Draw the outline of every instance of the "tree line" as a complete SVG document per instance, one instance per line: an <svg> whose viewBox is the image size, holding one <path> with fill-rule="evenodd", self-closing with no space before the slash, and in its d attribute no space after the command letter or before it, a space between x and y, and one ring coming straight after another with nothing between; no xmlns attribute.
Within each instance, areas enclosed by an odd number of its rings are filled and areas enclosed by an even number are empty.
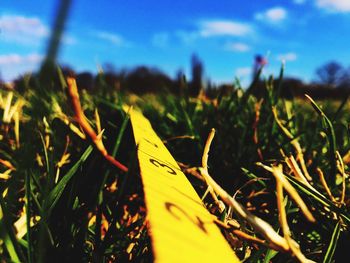
<svg viewBox="0 0 350 263"><path fill-rule="evenodd" d="M112 64L106 64L102 72L95 74L86 71L77 73L70 67L61 67L63 74L76 77L77 81L78 87L93 92L98 92L119 91L140 94L148 93L167 92L177 95L184 95L195 97L203 94L210 98L214 98L221 95L227 95L240 86L238 83L230 83L217 85L204 77L205 70L204 64L195 53L191 58L191 78L187 79L183 71L179 70L175 77L171 77L160 70L156 68L143 66L139 66L129 70L125 69L120 70L116 70ZM334 98L342 98L350 93L350 70L345 68L339 63L335 61L329 61L315 70L316 79L312 82L307 84L296 78L285 77L281 80L277 79L272 81L274 87L279 88L280 96L288 98L303 96L306 93L317 99ZM38 73L32 75L29 81L33 85L28 85L28 79L25 74L14 81L14 88L20 92L24 92L26 88L35 85L36 79L40 77ZM256 96L262 96L266 91L266 81L260 77L249 87ZM54 86L59 86L59 78L56 73L50 76ZM4 82L0 82L2 88L8 87Z"/></svg>

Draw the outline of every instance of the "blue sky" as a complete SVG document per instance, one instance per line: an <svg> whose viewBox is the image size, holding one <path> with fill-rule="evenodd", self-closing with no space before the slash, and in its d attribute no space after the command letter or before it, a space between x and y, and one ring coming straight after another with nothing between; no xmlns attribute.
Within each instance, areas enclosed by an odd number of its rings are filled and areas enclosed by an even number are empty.
<svg viewBox="0 0 350 263"><path fill-rule="evenodd" d="M173 77L179 69L190 75L190 57L195 52L205 64L205 75L215 83L232 82L236 76L244 83L249 83L254 54L267 55L268 63L264 73L278 75L282 60L286 62L286 75L300 78L305 81L312 81L315 77L315 69L329 60L337 60L346 67L350 66L350 0L284 0L266 1L256 0L246 1L228 0L220 1L204 0L200 1L182 0L175 1L165 0L91 1L73 0L62 47L59 54L59 63L73 67L78 72L88 70L94 72L107 63L113 64L116 69L129 68L139 65L146 65L156 67ZM43 1L35 0L3 0L0 9L0 67L1 77L8 81L27 71L36 70L43 58L55 11L56 1L50 0Z"/></svg>

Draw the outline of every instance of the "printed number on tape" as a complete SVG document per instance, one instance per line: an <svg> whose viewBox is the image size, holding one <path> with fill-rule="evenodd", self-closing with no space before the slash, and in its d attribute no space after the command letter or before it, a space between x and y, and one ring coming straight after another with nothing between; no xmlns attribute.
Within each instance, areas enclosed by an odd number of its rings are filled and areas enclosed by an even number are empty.
<svg viewBox="0 0 350 263"><path fill-rule="evenodd" d="M178 263L189 262L240 262L213 221L213 217L206 209L194 189L181 170L172 156L152 128L150 123L139 111L133 110L129 113L135 140L138 147L138 157L146 204L150 235L154 254L155 262L174 262Z"/></svg>

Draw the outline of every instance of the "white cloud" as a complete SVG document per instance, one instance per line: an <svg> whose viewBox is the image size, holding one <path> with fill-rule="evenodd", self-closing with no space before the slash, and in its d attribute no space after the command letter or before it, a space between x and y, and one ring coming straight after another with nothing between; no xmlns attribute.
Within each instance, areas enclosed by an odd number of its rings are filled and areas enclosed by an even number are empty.
<svg viewBox="0 0 350 263"><path fill-rule="evenodd" d="M0 27L1 31L0 40L8 42L14 42L24 44L32 44L48 36L49 34L49 30L46 24L43 23L39 18L35 17L29 17L17 15L5 15L0 18Z"/></svg>
<svg viewBox="0 0 350 263"><path fill-rule="evenodd" d="M40 55L36 53L33 53L25 56L13 53L13 54L0 55L0 65L8 66L12 65L25 64L23 63L35 64L39 63L43 60L43 56Z"/></svg>
<svg viewBox="0 0 350 263"><path fill-rule="evenodd" d="M175 36L179 38L184 44L188 45L192 44L195 40L197 40L199 36L198 32L192 31L187 31L179 30L175 32Z"/></svg>
<svg viewBox="0 0 350 263"><path fill-rule="evenodd" d="M260 12L256 14L255 15L255 19L266 22L271 23L277 23L281 22L287 18L288 14L286 10L284 8L280 7L274 7L269 9L264 12Z"/></svg>
<svg viewBox="0 0 350 263"><path fill-rule="evenodd" d="M240 52L246 52L250 50L250 46L249 46L246 44L238 42L232 42L234 43L230 42L232 43L227 43L225 46L225 50L229 51Z"/></svg>
<svg viewBox="0 0 350 263"><path fill-rule="evenodd" d="M237 75L239 77L246 77L252 74L252 69L249 67L240 67L242 68L237 68L235 71L235 75Z"/></svg>
<svg viewBox="0 0 350 263"><path fill-rule="evenodd" d="M222 36L245 36L250 34L253 30L251 26L251 25L245 23L227 20L208 20L206 21L201 21L199 25L200 25L200 28L199 35L203 37Z"/></svg>
<svg viewBox="0 0 350 263"><path fill-rule="evenodd" d="M40 65L44 58L45 57L37 53L33 53L25 55L14 53L9 54L4 54L0 55L0 74L2 79L6 82L11 82L19 76L29 72L33 72L37 71Z"/></svg>
<svg viewBox="0 0 350 263"><path fill-rule="evenodd" d="M175 31L174 35L182 42L187 45L192 45L196 41L200 39L204 39L218 37L245 37L250 36L254 34L254 28L251 24L237 21L221 19L205 19L199 20L196 24L197 28L191 31L179 30ZM241 46L231 47L231 49L236 47L236 51L244 51L241 49L247 49L247 47L243 47L243 45L239 45ZM226 48L230 49L230 47L224 47Z"/></svg>
<svg viewBox="0 0 350 263"><path fill-rule="evenodd" d="M287 62L288 61L293 61L297 60L297 54L293 52L288 52L290 53L281 54L277 56L277 58L278 60Z"/></svg>
<svg viewBox="0 0 350 263"><path fill-rule="evenodd" d="M43 56L36 53L34 53L26 55L21 55L13 53L14 54L10 54L0 55L0 65L4 65L7 66L11 65L28 64L37 64L43 61Z"/></svg>
<svg viewBox="0 0 350 263"><path fill-rule="evenodd" d="M94 31L92 34L99 39L107 41L116 46L120 47L124 46L128 46L129 44L123 37L118 34L109 32L101 31Z"/></svg>
<svg viewBox="0 0 350 263"><path fill-rule="evenodd" d="M169 43L169 41L170 37L168 33L165 32L162 32L154 34L151 41L154 46L162 48L166 47Z"/></svg>
<svg viewBox="0 0 350 263"><path fill-rule="evenodd" d="M5 15L0 18L0 41L4 41L4 42L21 44L28 45L37 45L41 43L46 40L50 34L50 30L48 26L42 21L37 17L30 17L18 15ZM63 44L69 45L76 44L78 40L74 37L66 34L62 37Z"/></svg>
<svg viewBox="0 0 350 263"><path fill-rule="evenodd" d="M342 13L350 12L350 1L348 0L316 0L316 6L320 7L318 8L323 8L333 12L344 12Z"/></svg>

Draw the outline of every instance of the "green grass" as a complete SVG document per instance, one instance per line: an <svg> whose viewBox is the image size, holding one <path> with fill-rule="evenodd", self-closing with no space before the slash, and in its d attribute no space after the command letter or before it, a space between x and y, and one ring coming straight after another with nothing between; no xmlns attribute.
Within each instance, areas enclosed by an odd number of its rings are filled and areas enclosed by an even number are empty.
<svg viewBox="0 0 350 263"><path fill-rule="evenodd" d="M122 108L123 103L133 103L142 110L177 161L184 167L197 167L201 165L201 157L208 132L214 127L217 132L209 156L209 172L221 186L245 207L268 222L278 231L280 227L276 199L276 186L272 176L255 163L261 162L267 165L283 165L286 176L304 200L316 219L316 223L309 223L290 198L285 200L286 210L293 239L299 243L302 252L311 260L329 262L342 256L338 246L344 246L350 222L349 205L349 180L345 172L345 202L340 202L343 189L341 165L337 152L344 158L350 149L348 128L349 112L348 104L331 101L318 102L299 99L288 101L278 97L280 87L273 87L270 80L266 82L266 92L262 98L257 98L248 91L238 89L226 96L220 96L214 100L164 94L137 96L125 93L118 93L107 87L99 93L90 94L84 90L80 92L81 103L92 128L97 129L94 109L98 109L103 135L103 140L108 152L130 168L127 174L121 172L104 159L89 139L83 139L72 125L78 128L63 79L42 93L34 93L41 84L35 77L26 79L26 92L21 94L14 93L13 101L7 102L8 91L1 91L0 128L0 159L9 162L14 169L4 163L0 164L0 173L10 173L10 179L0 179L0 258L6 262L51 262L68 260L105 262L114 261L152 261L151 243L145 225L145 214L142 187L139 176L134 144L129 121ZM241 259L246 258L251 262L291 262L295 260L290 253L278 252L242 239L232 248ZM284 156L297 155L291 140L298 140L302 149L306 165L312 179L312 189L306 186L295 178L288 167ZM18 99L25 101L24 107L13 109L19 115L19 143L16 138L16 122L14 117L8 122L1 118L12 109ZM202 182L188 173L188 178L201 197L207 188ZM327 195L316 172L317 168L321 169L336 202ZM222 219L229 215L227 209L221 215L215 208L209 194L204 200L209 210ZM253 236L261 238L250 226L233 215L240 222L241 230ZM23 217L25 234L16 238L17 231L13 224ZM279 120L292 137L286 135L278 125L272 111L272 107L276 108ZM349 157L343 159L344 170L348 172Z"/></svg>

